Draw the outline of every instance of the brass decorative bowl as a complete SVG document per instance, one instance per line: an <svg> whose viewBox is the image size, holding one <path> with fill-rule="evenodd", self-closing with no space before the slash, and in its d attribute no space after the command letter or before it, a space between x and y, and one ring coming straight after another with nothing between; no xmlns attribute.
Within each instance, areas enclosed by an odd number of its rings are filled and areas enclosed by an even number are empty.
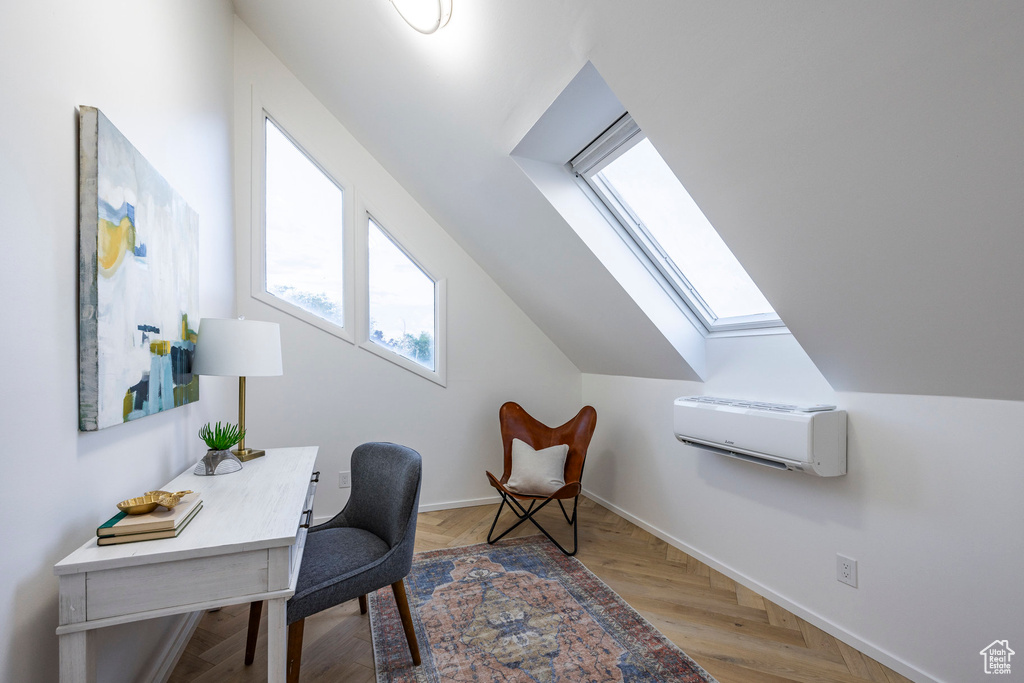
<svg viewBox="0 0 1024 683"><path fill-rule="evenodd" d="M119 510L130 515L144 514L153 512L159 505L171 510L178 503L183 496L193 492L189 490L172 493L160 490L147 492L142 496L124 500L116 505Z"/></svg>

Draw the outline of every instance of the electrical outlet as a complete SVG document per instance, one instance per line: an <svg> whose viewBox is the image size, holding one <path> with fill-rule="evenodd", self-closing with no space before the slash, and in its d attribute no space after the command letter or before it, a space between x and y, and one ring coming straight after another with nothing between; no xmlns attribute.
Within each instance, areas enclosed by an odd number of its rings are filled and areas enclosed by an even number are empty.
<svg viewBox="0 0 1024 683"><path fill-rule="evenodd" d="M836 576L837 580L856 588L858 584L857 575L857 561L837 553L837 559Z"/></svg>
<svg viewBox="0 0 1024 683"><path fill-rule="evenodd" d="M343 471L339 473L339 488L351 488L351 472Z"/></svg>

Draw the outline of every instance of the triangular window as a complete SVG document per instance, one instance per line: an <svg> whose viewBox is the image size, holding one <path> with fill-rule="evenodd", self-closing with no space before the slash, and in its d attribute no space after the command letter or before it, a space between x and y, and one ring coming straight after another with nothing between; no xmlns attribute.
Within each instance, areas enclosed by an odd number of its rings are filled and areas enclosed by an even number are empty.
<svg viewBox="0 0 1024 683"><path fill-rule="evenodd" d="M265 117L265 209L264 289L270 295L319 319L341 328L345 328L344 293L344 253L343 244L344 192L336 182L270 118Z"/></svg>
<svg viewBox="0 0 1024 683"><path fill-rule="evenodd" d="M417 364L431 371L435 371L435 335L438 320L437 309L436 283L384 230L371 216L368 222L368 263L369 341Z"/></svg>

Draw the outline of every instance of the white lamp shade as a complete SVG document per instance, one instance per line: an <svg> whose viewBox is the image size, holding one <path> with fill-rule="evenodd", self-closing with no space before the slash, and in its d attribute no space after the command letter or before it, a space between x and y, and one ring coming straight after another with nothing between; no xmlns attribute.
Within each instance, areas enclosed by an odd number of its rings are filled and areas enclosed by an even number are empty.
<svg viewBox="0 0 1024 683"><path fill-rule="evenodd" d="M279 325L271 322L237 319L202 318L200 323L192 372L201 375L236 376L241 377L283 375Z"/></svg>

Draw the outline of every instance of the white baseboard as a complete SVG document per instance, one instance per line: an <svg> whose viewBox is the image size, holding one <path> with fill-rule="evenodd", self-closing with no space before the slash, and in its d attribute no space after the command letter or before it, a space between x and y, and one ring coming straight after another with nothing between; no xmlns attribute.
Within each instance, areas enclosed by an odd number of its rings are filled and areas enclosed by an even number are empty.
<svg viewBox="0 0 1024 683"><path fill-rule="evenodd" d="M765 597L822 630L850 645L904 676L919 683L942 683L879 647L852 634L818 614L776 593L768 587L732 568L719 562L697 549L639 518L589 490L584 489L583 494L603 506L669 544L679 549L739 583Z"/></svg>
<svg viewBox="0 0 1024 683"><path fill-rule="evenodd" d="M495 504L499 503L501 500L499 496L495 495L486 497L473 499L427 504L421 504L418 509L419 512L428 512L451 509L484 505ZM318 517L314 517L312 521L312 525L319 525L333 518L333 515Z"/></svg>
<svg viewBox="0 0 1024 683"><path fill-rule="evenodd" d="M419 512L427 512L476 506L495 504L501 502L501 497L496 495L480 498L429 504L421 504L419 507Z"/></svg>
<svg viewBox="0 0 1024 683"><path fill-rule="evenodd" d="M206 611L198 611L181 615L172 636L165 641L163 647L153 656L153 663L148 672L142 679L156 683L166 683L187 646L187 645Z"/></svg>

